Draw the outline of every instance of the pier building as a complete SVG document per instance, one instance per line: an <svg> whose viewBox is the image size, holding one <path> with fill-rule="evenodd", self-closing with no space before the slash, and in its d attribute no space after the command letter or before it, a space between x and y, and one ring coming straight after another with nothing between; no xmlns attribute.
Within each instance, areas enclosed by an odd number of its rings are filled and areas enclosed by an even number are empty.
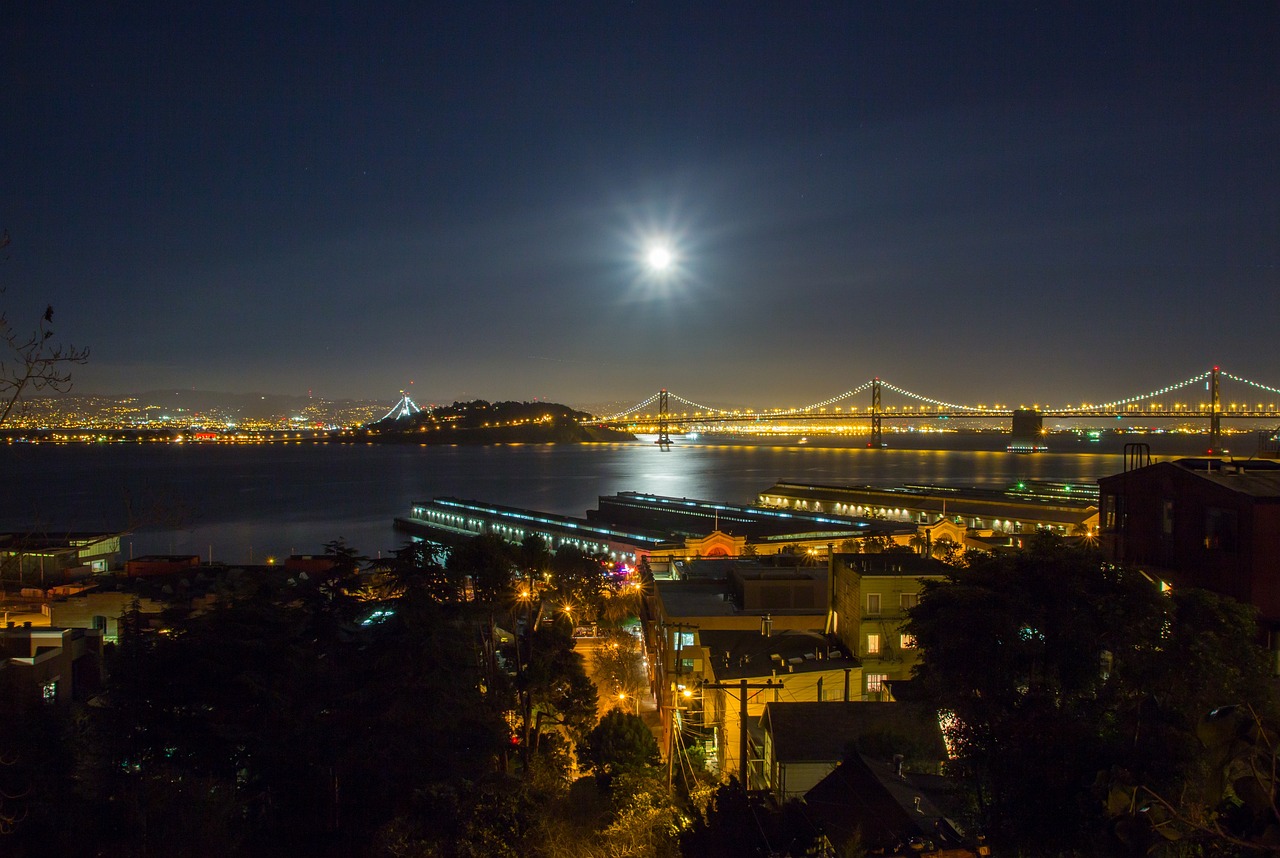
<svg viewBox="0 0 1280 858"><path fill-rule="evenodd" d="M449 497L414 503L410 516L394 519L395 528L411 534L448 543L490 533L517 544L530 536L540 536L553 551L569 544L589 554L604 554L616 561L633 563L654 551L666 547L675 549L661 533L633 528L625 529L574 517Z"/></svg>
<svg viewBox="0 0 1280 858"><path fill-rule="evenodd" d="M994 534L1030 534L1044 529L1065 536L1096 533L1098 522L1098 488L1096 484L1072 484L1027 480L1004 489L928 485L906 485L890 488L867 486L828 485L781 481L759 495L758 502L763 507L820 514L835 514L872 517L883 520L924 525L947 519L976 532L989 531Z"/></svg>
<svg viewBox="0 0 1280 858"><path fill-rule="evenodd" d="M581 518L447 497L414 504L410 516L394 520L397 527L407 532L447 542L484 534L493 534L516 543L533 534L542 537L553 550L568 545L625 562L636 562L643 557L667 567L679 560L702 557L727 557L747 555L826 553L828 546L873 536L904 543L917 531L912 522L875 520L848 515L737 505L697 499L670 497L634 492L599 497L598 507Z"/></svg>

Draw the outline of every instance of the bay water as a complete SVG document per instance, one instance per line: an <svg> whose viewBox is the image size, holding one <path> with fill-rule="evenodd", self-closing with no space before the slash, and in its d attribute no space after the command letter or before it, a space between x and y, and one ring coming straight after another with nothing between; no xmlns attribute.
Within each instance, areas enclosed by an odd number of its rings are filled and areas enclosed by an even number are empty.
<svg viewBox="0 0 1280 858"><path fill-rule="evenodd" d="M368 557L384 556L407 540L393 530L393 517L407 514L415 501L450 496L574 516L596 506L597 496L632 491L748 504L777 480L886 486L914 483L1001 487L1026 479L1086 482L1123 470L1123 435L1092 443L1074 434L1050 438L1051 452L1018 455L1006 452L1007 435L890 435L887 450L854 446L820 446L822 439L785 438L767 442L676 438L676 446L664 453L647 437L633 443L522 445L476 447L322 443L222 444L125 443L88 445L14 444L0 446L0 531L58 534L81 531L131 531L122 541L123 557L151 554L192 554L227 563L262 562L293 553L319 553L326 542L341 539ZM1199 436L1143 436L1157 456L1193 455L1206 443Z"/></svg>

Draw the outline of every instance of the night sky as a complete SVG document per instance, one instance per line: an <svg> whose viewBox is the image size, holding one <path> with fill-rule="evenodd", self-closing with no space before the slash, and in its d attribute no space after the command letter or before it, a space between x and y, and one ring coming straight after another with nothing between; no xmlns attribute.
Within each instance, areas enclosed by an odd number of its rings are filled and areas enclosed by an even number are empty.
<svg viewBox="0 0 1280 858"><path fill-rule="evenodd" d="M13 239L0 272L11 317L32 319L51 301L60 337L93 349L75 390L111 394L171 387L393 400L409 382L418 401L546 398L573 404L640 400L664 386L697 401L758 407L806 405L877 375L910 389L959 403L1098 401L1146 391L1220 365L1240 375L1280 386L1280 6L1273 2L1155 3L787 2L279 3L18 3L0 14L0 225ZM644 267L646 247L666 240L677 260L663 276Z"/></svg>

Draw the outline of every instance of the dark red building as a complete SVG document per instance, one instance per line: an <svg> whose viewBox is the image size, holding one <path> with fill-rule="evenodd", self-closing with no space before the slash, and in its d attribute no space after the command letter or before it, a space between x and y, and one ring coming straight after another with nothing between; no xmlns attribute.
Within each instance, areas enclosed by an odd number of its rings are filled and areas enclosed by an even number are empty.
<svg viewBox="0 0 1280 858"><path fill-rule="evenodd" d="M126 561L125 566L125 572L128 577L146 577L179 573L199 566L200 560L199 555L146 555Z"/></svg>
<svg viewBox="0 0 1280 858"><path fill-rule="evenodd" d="M1280 651L1280 462L1263 460L1234 461L1211 458L1191 458L1136 467L1100 480L1100 538L1105 555L1115 563L1140 568L1175 586L1200 587L1255 605L1271 651Z"/></svg>

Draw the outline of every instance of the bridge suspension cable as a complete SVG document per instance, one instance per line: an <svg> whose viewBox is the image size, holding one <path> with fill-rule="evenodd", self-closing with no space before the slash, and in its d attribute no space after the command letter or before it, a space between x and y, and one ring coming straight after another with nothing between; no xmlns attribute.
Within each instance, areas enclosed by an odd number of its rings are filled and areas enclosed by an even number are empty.
<svg viewBox="0 0 1280 858"><path fill-rule="evenodd" d="M780 414L784 415L804 413L821 409L852 396L865 391L870 388L873 382L869 380L854 388L822 401L805 406L787 409L777 409L762 413ZM670 398L701 411L722 415L742 415L742 411L716 408L704 405L685 398L677 394L669 393Z"/></svg>
<svg viewBox="0 0 1280 858"><path fill-rule="evenodd" d="M1280 394L1280 389L1237 376L1227 371L1221 371L1221 375L1234 381L1242 383L1271 393Z"/></svg>
<svg viewBox="0 0 1280 858"><path fill-rule="evenodd" d="M655 393L646 399L617 413L599 418L605 421L614 421L638 412L641 409L649 406L656 402L660 397L661 393Z"/></svg>
<svg viewBox="0 0 1280 858"><path fill-rule="evenodd" d="M401 399L397 401L382 419L385 420L394 417L398 419L418 413L422 410L409 396L406 392L401 391L402 395Z"/></svg>
<svg viewBox="0 0 1280 858"><path fill-rule="evenodd" d="M943 401L924 396L904 389L885 381L881 380L880 384L883 388L908 397L937 406L962 411L979 412L985 410L974 406L967 406Z"/></svg>
<svg viewBox="0 0 1280 858"><path fill-rule="evenodd" d="M1090 405L1083 404L1074 410L1069 406L1059 410L1100 411L1109 411L1127 405L1151 399L1208 379L1212 375L1212 371L1206 371L1181 382L1169 385L1142 395L1132 396L1105 403Z"/></svg>
<svg viewBox="0 0 1280 858"><path fill-rule="evenodd" d="M714 408L697 403L687 399L677 394L669 393L670 398L689 406L702 411L713 412L719 414L727 415L736 413L730 410Z"/></svg>
<svg viewBox="0 0 1280 858"><path fill-rule="evenodd" d="M1044 410L1077 414L1111 412L1134 404L1141 403L1210 379L1216 374L1269 393L1280 395L1280 388L1270 386L1215 368L1140 395L1133 395L1098 404L1084 404ZM716 415L729 417L802 415L818 411L868 390L878 382L872 379L842 393L803 407L767 409L760 411L716 408L699 403L674 393L666 393L670 399L710 416ZM980 406L963 405L915 393L880 379L877 384L883 389L942 409L977 414L992 414L991 410ZM662 394L658 393L616 414L597 419L608 421L617 421L637 413L659 401Z"/></svg>
<svg viewBox="0 0 1280 858"><path fill-rule="evenodd" d="M875 381L869 380L860 385L843 393L829 398L823 401L799 408L783 409L773 412L777 414L798 414L821 409L869 389Z"/></svg>

